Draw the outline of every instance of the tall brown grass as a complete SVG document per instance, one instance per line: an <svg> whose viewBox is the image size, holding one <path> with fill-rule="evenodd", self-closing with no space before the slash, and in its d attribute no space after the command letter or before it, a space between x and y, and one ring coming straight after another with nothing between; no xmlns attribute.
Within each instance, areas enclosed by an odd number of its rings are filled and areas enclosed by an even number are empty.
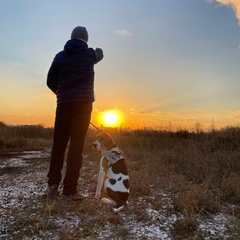
<svg viewBox="0 0 240 240"><path fill-rule="evenodd" d="M158 189L164 188L172 193L172 198L175 208L179 211L189 216L197 213L206 214L219 211L222 202L235 203L240 203L240 185L238 184L240 179L240 129L236 127L234 128L226 128L219 131L214 131L206 133L200 132L197 133L185 131L173 132L148 131L141 130L130 132L117 132L113 134L118 144L123 150L126 156L127 162L130 168L131 189L134 196L145 195L151 194Z"/></svg>
<svg viewBox="0 0 240 240"><path fill-rule="evenodd" d="M233 203L240 203L240 185L238 184L240 179L240 128L233 127L207 133L201 132L196 132L180 131L176 132L145 130L128 131L112 130L111 133L119 146L123 151L125 155L130 169L131 185L132 192L134 196L151 194L151 190L150 186L155 189L165 188L173 193L173 201L177 209L185 213L189 214L201 212L213 212L218 210L222 200ZM9 126L0 121L0 150L3 152L9 150L40 149L51 145L53 132L53 128L45 128L41 125L25 126ZM94 129L89 129L86 140L85 147L85 152L92 152L92 144L97 133Z"/></svg>
<svg viewBox="0 0 240 240"><path fill-rule="evenodd" d="M8 125L2 122L0 122L0 154L6 154L12 152L27 150L32 150L41 149L47 146L49 146L52 140L53 130L52 128L45 128L41 125L20 125L16 126Z"/></svg>
<svg viewBox="0 0 240 240"><path fill-rule="evenodd" d="M173 226L172 235L177 239L197 239L191 238L198 227L198 223L195 217L200 215L204 216L221 211L221 206L231 204L240 204L240 187L239 183L240 177L240 128L235 127L205 133L200 131L196 132L181 131L175 132L147 130L127 131L111 130L111 133L116 143L124 153L129 170L130 180L130 201L138 203L130 205L131 211L133 211L138 221L148 221L148 214L143 210L151 205L155 210L160 210L164 204L164 200L159 197L162 191L167 192L171 198L172 204L169 211L183 214L184 218L176 222ZM41 126L31 126L13 127L0 123L0 149L21 149L39 147L51 146L52 134L52 129L46 129ZM107 223L121 224L121 218L117 215L112 215L108 212L99 214L96 210L96 203L92 200L80 206L80 211L83 216L83 232L79 234L79 229L76 228L71 235L82 234L83 237L91 235L94 226L101 227ZM93 129L89 129L86 139L85 144L84 154L88 155L88 159L92 161L99 161L101 153L92 150L92 145L98 132ZM96 178L89 176L90 173L96 176L98 169L98 164L91 164L91 172L87 172L87 179L84 179L84 183L95 190ZM61 215L63 210L57 205L47 205L43 215ZM239 221L228 225L228 231L233 235L240 232ZM55 226L41 224L46 220L32 219L39 229L55 228ZM240 208L234 208L231 214L239 218L240 214ZM138 198L147 199L147 201L141 201L141 208ZM46 140L45 144L37 143ZM199 239L204 239L199 235ZM90 220L84 216L88 216ZM67 231L67 235L71 234Z"/></svg>

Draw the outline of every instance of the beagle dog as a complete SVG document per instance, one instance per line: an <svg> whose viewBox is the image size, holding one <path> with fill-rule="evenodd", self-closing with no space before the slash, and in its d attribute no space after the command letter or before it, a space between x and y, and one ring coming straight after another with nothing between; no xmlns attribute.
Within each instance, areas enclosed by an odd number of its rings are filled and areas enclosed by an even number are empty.
<svg viewBox="0 0 240 240"><path fill-rule="evenodd" d="M101 201L108 204L112 206L114 212L117 212L123 209L125 204L126 204L129 196L129 179L128 172L123 153L119 149L115 144L112 138L109 134L101 132L97 135L96 140L93 144L94 149L101 150L102 152L102 156L100 160L100 169L98 178L98 182L95 197L95 198L99 200L102 187L104 183L104 188L107 194L110 199L106 198L102 198ZM104 181L104 177L106 176L108 178Z"/></svg>

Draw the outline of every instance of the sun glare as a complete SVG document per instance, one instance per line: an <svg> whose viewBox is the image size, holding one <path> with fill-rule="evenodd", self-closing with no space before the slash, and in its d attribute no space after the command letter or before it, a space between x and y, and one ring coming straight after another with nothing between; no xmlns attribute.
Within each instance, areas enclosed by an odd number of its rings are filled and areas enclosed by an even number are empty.
<svg viewBox="0 0 240 240"><path fill-rule="evenodd" d="M119 113L115 110L110 110L105 112L104 112L102 116L102 121L104 126L109 127L116 127L120 125L121 117Z"/></svg>

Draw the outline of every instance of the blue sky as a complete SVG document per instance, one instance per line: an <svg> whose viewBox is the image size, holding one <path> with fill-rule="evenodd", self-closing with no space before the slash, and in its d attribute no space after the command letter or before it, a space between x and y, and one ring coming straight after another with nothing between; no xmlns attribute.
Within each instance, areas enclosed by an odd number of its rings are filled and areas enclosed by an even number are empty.
<svg viewBox="0 0 240 240"><path fill-rule="evenodd" d="M62 50L74 27L80 25L85 26L89 33L89 46L94 48L99 47L103 49L105 57L103 61L96 65L95 70L96 74L95 87L96 100L94 104L95 109L91 120L99 125L97 114L109 109L118 109L124 113L123 126L154 127L161 127L171 121L173 125L183 128L194 127L195 123L199 122L204 126L210 125L213 117L215 124L219 126L232 125L238 125L240 116L240 83L239 79L240 73L240 34L238 0L147 0L123 0L119 1L103 0L68 1L60 0L43 1L21 0L12 1L2 0L0 14L1 43L0 48L0 120L13 124L36 124L41 123L47 126L53 126L56 98L46 86L46 77L48 69L56 53Z"/></svg>

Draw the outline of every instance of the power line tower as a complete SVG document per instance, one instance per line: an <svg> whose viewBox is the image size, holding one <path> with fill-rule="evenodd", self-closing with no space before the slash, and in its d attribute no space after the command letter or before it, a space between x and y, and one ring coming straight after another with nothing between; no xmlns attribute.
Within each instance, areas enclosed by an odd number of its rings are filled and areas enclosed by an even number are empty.
<svg viewBox="0 0 240 240"><path fill-rule="evenodd" d="M211 131L214 132L215 131L215 127L214 118L212 116L211 127Z"/></svg>

